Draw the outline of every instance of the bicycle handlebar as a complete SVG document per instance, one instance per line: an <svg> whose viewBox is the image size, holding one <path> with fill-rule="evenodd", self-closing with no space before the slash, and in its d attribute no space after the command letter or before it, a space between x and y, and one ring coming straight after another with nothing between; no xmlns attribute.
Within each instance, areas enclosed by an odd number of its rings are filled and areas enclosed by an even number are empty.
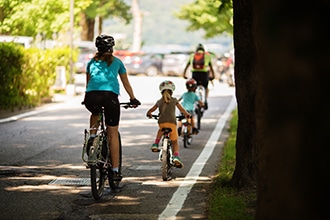
<svg viewBox="0 0 330 220"><path fill-rule="evenodd" d="M134 104L133 106L130 102L123 102L118 104L120 105L126 109L130 108L134 108ZM80 103L83 105L85 105L85 102L83 101Z"/></svg>
<svg viewBox="0 0 330 220"><path fill-rule="evenodd" d="M181 120L182 119L186 118L185 117L184 115L178 115L180 116L176 116L176 118ZM152 113L151 118L158 119L159 117L159 115L153 115ZM149 118L150 118L148 115L146 116Z"/></svg>

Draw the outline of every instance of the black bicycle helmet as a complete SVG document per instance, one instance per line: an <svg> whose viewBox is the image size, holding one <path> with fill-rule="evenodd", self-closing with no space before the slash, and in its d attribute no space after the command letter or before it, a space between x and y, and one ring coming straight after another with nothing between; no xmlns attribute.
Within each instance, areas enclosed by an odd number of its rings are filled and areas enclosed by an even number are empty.
<svg viewBox="0 0 330 220"><path fill-rule="evenodd" d="M115 41L113 37L108 35L102 34L96 38L95 45L97 48L99 52L103 52L110 51L113 47L115 45Z"/></svg>

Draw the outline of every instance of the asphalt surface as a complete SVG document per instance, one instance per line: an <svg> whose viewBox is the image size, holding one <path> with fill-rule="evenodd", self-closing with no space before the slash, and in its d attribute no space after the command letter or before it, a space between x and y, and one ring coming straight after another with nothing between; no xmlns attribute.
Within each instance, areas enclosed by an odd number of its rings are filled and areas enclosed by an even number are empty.
<svg viewBox="0 0 330 220"><path fill-rule="evenodd" d="M136 96L143 104L139 108L122 112L121 128L122 138L125 147L124 158L124 177L120 194L106 191L100 202L95 202L91 195L89 185L81 182L89 179L89 172L84 167L80 156L81 152L80 147L82 130L88 122L88 113L80 104L83 97L83 79L82 75L76 86L77 95L56 95L53 102L0 120L1 140L0 150L3 157L0 164L0 194L3 202L0 206L1 213L5 213L1 219L16 219L23 215L25 219L173 219L206 219L205 207L207 202L209 186L220 162L221 149L227 137L226 130L231 111L236 105L234 97L234 89L224 85L215 83L211 88L209 100L212 107L204 117L200 134L194 138L192 145L187 149L181 149L182 159L185 164L185 169L175 169L173 173L174 177L172 181L165 182L161 180L159 162L156 155L148 149L157 127L156 121L145 119L145 112L159 97L158 84L163 78L149 78L131 77L131 83L136 92ZM171 78L177 86L176 97L185 90L183 79ZM69 180L73 181L73 186L66 183L51 184L51 181ZM123 93L119 99L127 102L127 97ZM76 180L80 181L80 185L74 184ZM145 89L149 88L146 96Z"/></svg>

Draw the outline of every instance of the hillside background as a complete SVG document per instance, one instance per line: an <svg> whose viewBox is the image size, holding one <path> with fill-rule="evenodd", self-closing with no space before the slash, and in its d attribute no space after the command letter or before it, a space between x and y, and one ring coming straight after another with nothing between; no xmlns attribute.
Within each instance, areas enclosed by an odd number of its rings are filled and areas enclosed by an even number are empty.
<svg viewBox="0 0 330 220"><path fill-rule="evenodd" d="M202 43L207 45L208 49L220 54L232 49L232 36L225 35L210 39L204 39L204 33L202 30L197 32L187 32L186 29L188 22L177 18L173 15L175 11L180 11L180 5L186 4L191 2L194 0L179 0L181 1L173 0L139 0L140 10L144 13L142 32L142 36L143 44L142 49L146 51L153 51L166 50L173 48L175 48L170 50L190 50L195 48L198 43ZM113 19L109 20L105 20L103 25L103 31L114 36L119 40L120 39L120 45L123 47L129 48L132 42L133 28L133 21L127 25L122 21L118 19ZM131 4L131 0L127 0L128 4Z"/></svg>

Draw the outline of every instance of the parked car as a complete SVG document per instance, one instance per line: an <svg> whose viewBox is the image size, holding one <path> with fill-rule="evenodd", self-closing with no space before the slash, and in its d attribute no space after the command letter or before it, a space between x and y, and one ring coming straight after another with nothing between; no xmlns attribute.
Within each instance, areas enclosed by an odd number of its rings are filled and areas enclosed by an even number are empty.
<svg viewBox="0 0 330 220"><path fill-rule="evenodd" d="M94 50L86 49L81 49L79 55L78 54L78 59L76 63L75 62L76 73L85 73L86 71L86 67L89 60L94 57L95 52Z"/></svg>
<svg viewBox="0 0 330 220"><path fill-rule="evenodd" d="M141 53L143 54L137 54L127 55L122 58L124 64L125 64L127 71L128 74L144 74L148 76L155 76L161 74L162 66L162 54L147 54Z"/></svg>
<svg viewBox="0 0 330 220"><path fill-rule="evenodd" d="M187 63L191 52L172 52L172 53L164 55L162 69L163 74L167 75L178 76L182 76L183 74L184 69Z"/></svg>

